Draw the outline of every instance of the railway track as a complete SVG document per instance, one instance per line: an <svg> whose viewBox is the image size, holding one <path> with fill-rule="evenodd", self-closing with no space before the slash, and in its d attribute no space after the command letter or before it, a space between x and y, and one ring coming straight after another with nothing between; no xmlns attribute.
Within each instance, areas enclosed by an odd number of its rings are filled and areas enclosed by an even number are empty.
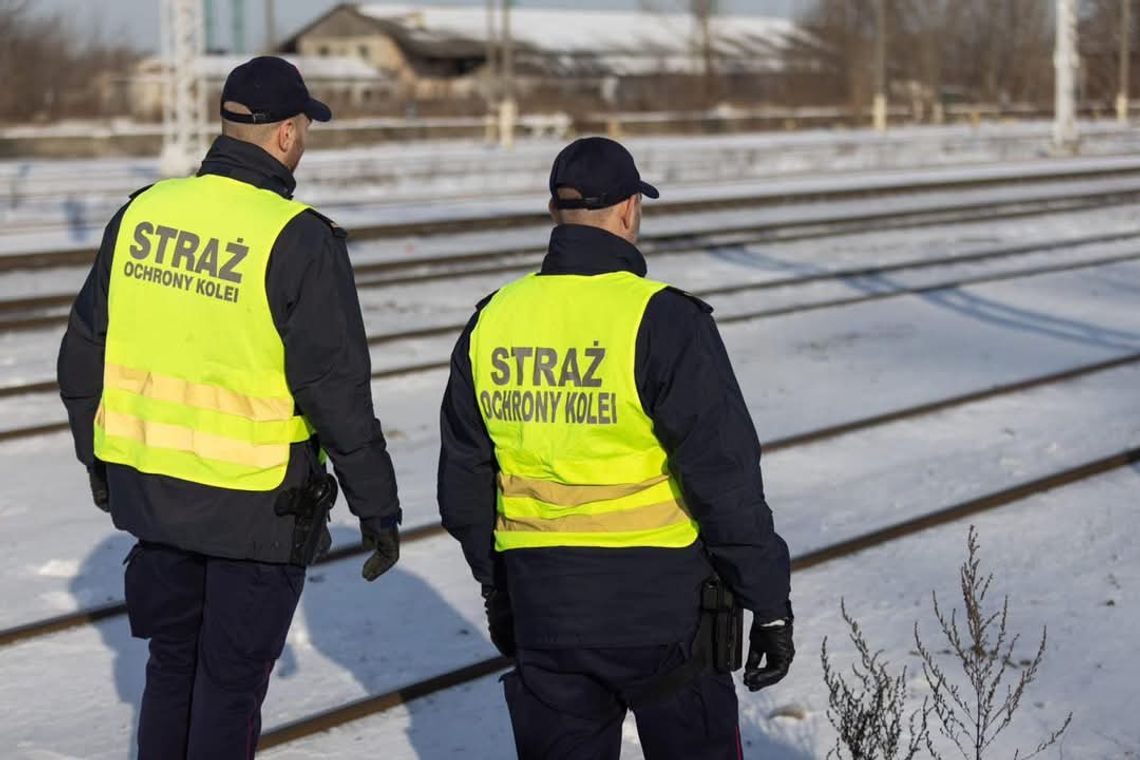
<svg viewBox="0 0 1140 760"><path fill-rule="evenodd" d="M742 322L909 295L917 295L973 285L1121 263L1140 258L1140 251L1099 257L1085 261L1033 267L1011 272L1005 272L948 280L916 287L895 286L878 292L717 317L720 323ZM917 260L876 267L860 267L758 282L694 290L692 294L702 299L735 294L806 285L829 280L847 280L880 276L904 271L981 262L1029 254L1069 246L1059 245L1037 249L1024 247L932 260ZM396 332L375 334L367 337L369 345L375 346L399 342L458 334L465 325L467 321ZM1119 240L1140 236L1130 233ZM429 364L428 368L435 369L438 364ZM0 388L0 398L5 393Z"/></svg>
<svg viewBox="0 0 1140 760"><path fill-rule="evenodd" d="M908 179L892 183L880 182L864 186L808 189L780 194L773 193L748 196L720 197L658 202L644 206L646 216L651 217L785 206L791 204L830 203L868 198L951 191L958 192L1008 186L1041 185L1047 183L1118 179L1140 176L1140 166L1126 166L1114 169L1096 168L1076 168L1020 175L1000 174L978 177ZM433 237L546 225L549 218L537 201L535 211L503 213L497 215L362 225L349 228L350 235L355 241L399 237ZM93 249L62 249L0 256L0 272L16 270L89 264L95 254ZM1107 189L1086 191L1068 196L1070 201L1083 203L1109 202L1123 191ZM1140 195L1140 186L1122 192L1133 199ZM978 205L977 211L993 206L992 202ZM1032 195L1021 202L1034 202ZM386 262L378 266L387 266L395 262Z"/></svg>
<svg viewBox="0 0 1140 760"><path fill-rule="evenodd" d="M1079 482L1140 462L1140 447L1134 447L1117 453L1058 471L1051 474L912 518L799 555L792 560L792 572L800 572L920 533L983 513L1019 503L1029 497ZM453 688L508 669L512 665L507 658L495 656L385 692L367 697L301 718L273 729L262 735L258 749L269 749L322 733L354 721L380 714L403 704Z"/></svg>
<svg viewBox="0 0 1140 760"><path fill-rule="evenodd" d="M974 285L986 284L1124 263L1140 259L1140 250L1075 262L1040 266L942 281L914 287L888 285L882 289L856 295L720 316L717 320L719 324L735 324L825 309L850 306L908 296L923 296ZM465 322L369 336L367 341L373 346L440 337L456 334L464 327ZM785 278L781 286L775 281L727 286L695 292L698 297L707 297L842 278L823 274L813 274L795 278ZM68 424L62 421L8 429L0 432L0 442L40 436L68 430ZM375 381L448 368L449 360L442 359L417 364L374 371L371 376ZM59 389L54 381L46 381L0 387L0 398L53 392ZM865 276L875 268L859 268ZM993 252L976 256L998 255Z"/></svg>
<svg viewBox="0 0 1140 760"><path fill-rule="evenodd" d="M1139 187L1136 192L1114 191L1082 197L1013 200L1007 203L981 203L946 207L872 212L854 215L849 214L759 225L721 225L714 231L698 233L692 231L644 234L638 246L648 257L657 258L730 245L785 243L885 231L1007 220L1052 214L1075 213L1134 203L1140 200ZM353 269L359 275L358 288L375 288L453 278L457 275L469 276L515 272L530 269L540 262L545 251L526 246L458 255L433 260L362 263ZM403 271L423 266L422 261L445 268L435 271L398 274ZM509 262L490 266L481 265L496 260Z"/></svg>
<svg viewBox="0 0 1140 760"><path fill-rule="evenodd" d="M344 187L348 182L381 187L395 180L429 181L446 173L465 174L487 172L486 156L463 151L423 149L414 145L412 156L401 150L398 156L375 154L366 148L349 156L330 158L322 150L306 156L297 181L303 188ZM131 165L37 166L34 174L0 168L0 205L14 206L36 200L61 200L78 195L123 198L146 183L162 179L157 166L149 161ZM700 169L712 181L748 181L756 178L752 171L731 173L735 166L716 166L716 159L727 157L748 168L760 165L773 154L816 154L820 146L811 142L776 146L766 141L731 145L712 145L700 139L683 156L678 156L674 146L643 144L635 145L646 171L664 183L667 177L688 177ZM495 156L495 166L513 175L530 175L542 183L557 145L518 146L514 152ZM1047 136L1043 134L990 137L994 144L1002 146L1030 141L1035 149ZM75 174L82 171L98 173L97 182L77 192ZM974 164L972 168L986 168L1003 164L1011 169L1026 164L1026 160L1007 159ZM1095 153L1089 158L1096 163L1127 161L1130 157L1121 153L1106 154ZM913 137L894 136L878 146L914 147ZM972 143L973 137L935 138L935 144ZM932 166L885 168L881 171L937 170ZM1128 130L1098 133L1115 137L1130 136ZM493 188L489 181L476 187L479 193ZM841 143L848 149L859 147L858 143Z"/></svg>
<svg viewBox="0 0 1140 760"><path fill-rule="evenodd" d="M800 222L779 223L720 230L714 233L669 233L647 236L641 248L651 258L688 255L730 245L750 245L779 242L783 243L881 231L1009 219L1046 214L1092 210L1140 200L1139 188L1136 194L1098 202L1055 200L1025 208L1024 203L1014 202L1009 205L977 204L968 207L915 212L881 212ZM540 263L544 250L520 247L438 257L361 263L354 267L358 290L408 285L466 277L518 274L533 269ZM75 297L74 292L0 300L0 332L26 331L59 326L66 323L68 310ZM1036 245L1036 250L1047 250L1072 245L1085 245L1140 236L1138 232L1118 235L1104 235ZM1007 249L1010 255L1030 249Z"/></svg>
<svg viewBox="0 0 1140 760"><path fill-rule="evenodd" d="M1111 359L1038 376L862 418L772 440L764 444L764 451L769 454L815 443L905 420L924 417L987 400L1069 382L1140 363L1140 351ZM0 630L0 648L125 615L126 609L124 602L115 602ZM437 523L407 529L402 532L402 542L411 543L441 535L444 529ZM362 544L356 543L336 548L317 564L325 564L363 555L368 552Z"/></svg>

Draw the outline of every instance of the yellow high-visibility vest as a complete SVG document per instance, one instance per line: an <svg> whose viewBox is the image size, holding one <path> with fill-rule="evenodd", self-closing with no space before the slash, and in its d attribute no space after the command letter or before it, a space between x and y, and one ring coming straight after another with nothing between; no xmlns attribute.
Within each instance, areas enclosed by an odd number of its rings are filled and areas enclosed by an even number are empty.
<svg viewBox="0 0 1140 760"><path fill-rule="evenodd" d="M273 322L264 281L272 248L285 225L308 206L226 177L208 175L160 182L137 196L124 212L114 251L108 298L109 325L106 340L104 389L95 424L95 454L103 461L127 465L145 473L164 475L210 486L249 491L270 491L282 484L288 464L290 444L310 438L313 428L298 414L286 380L283 342Z"/></svg>
<svg viewBox="0 0 1140 760"><path fill-rule="evenodd" d="M557 275L524 277L499 290L482 310L469 344L476 398L499 464L495 544L497 551L558 546L629 547L686 547L698 538L698 526L686 510L679 485L669 472L667 454L653 432L653 423L642 408L634 374L637 334L649 298L666 286L624 271L593 276Z"/></svg>

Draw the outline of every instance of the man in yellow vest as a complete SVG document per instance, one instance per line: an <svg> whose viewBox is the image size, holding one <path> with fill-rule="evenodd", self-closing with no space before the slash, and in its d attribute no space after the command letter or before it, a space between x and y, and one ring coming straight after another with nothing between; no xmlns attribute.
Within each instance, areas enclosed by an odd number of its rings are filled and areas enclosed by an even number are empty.
<svg viewBox="0 0 1140 760"><path fill-rule="evenodd" d="M291 196L310 123L332 118L327 106L311 98L298 70L281 58L259 57L236 68L226 80L220 104L223 129L195 177L162 181L136 193L109 223L90 275L75 302L59 356L58 375L79 458L87 466L95 503L139 540L126 561L125 592L132 634L148 640L150 654L138 728L139 760L253 758L260 730L260 710L274 662L280 655L305 580L305 568L328 548L327 514L337 494L337 478L372 553L362 574L372 581L397 561L399 510L394 472L370 393L370 358L343 230ZM325 473L325 451L338 477Z"/></svg>
<svg viewBox="0 0 1140 760"><path fill-rule="evenodd" d="M441 414L442 447L439 470L439 503L444 525L459 542L483 591L492 641L517 667L503 680L519 758L617 759L625 713L632 708L646 758L698 760L742 757L732 671L740 666L741 606L752 612L751 643L743 681L754 692L784 678L794 655L787 546L777 534L763 493L758 439L708 305L678 290L644 278L647 264L636 246L642 197L658 198L657 189L642 181L630 153L612 140L586 137L561 151L550 176L550 209L555 225L541 271L511 283L481 302L455 347Z"/></svg>

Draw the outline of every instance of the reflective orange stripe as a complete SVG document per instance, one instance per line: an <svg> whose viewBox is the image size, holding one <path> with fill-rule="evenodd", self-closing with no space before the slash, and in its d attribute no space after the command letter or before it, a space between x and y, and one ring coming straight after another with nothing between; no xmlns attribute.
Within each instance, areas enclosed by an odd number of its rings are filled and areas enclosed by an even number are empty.
<svg viewBox="0 0 1140 760"><path fill-rule="evenodd" d="M550 519L534 517L523 517L509 518L499 513L496 526L496 531L589 533L630 532L663 528L690 521L690 516L678 501L668 501L623 511L595 514L584 514L573 512L561 517Z"/></svg>
<svg viewBox="0 0 1140 760"><path fill-rule="evenodd" d="M278 421L291 419L294 415L294 401L290 398L270 398L249 396L218 386L191 382L178 378L109 363L105 365L104 381L106 386L156 400L181 404L186 406L239 416L255 421Z"/></svg>
<svg viewBox="0 0 1140 760"><path fill-rule="evenodd" d="M131 415L106 410L101 404L96 415L96 424L101 427L107 435L136 441L152 448L177 450L192 453L201 458L238 464L260 469L267 469L287 464L289 455L289 443L253 444L197 431L191 428L145 420Z"/></svg>
<svg viewBox="0 0 1140 760"><path fill-rule="evenodd" d="M669 475L663 474L637 484L601 485L571 485L523 477L500 472L498 479L499 489L504 497L515 497L532 498L551 505L573 507L595 502L613 500L633 495L669 480Z"/></svg>

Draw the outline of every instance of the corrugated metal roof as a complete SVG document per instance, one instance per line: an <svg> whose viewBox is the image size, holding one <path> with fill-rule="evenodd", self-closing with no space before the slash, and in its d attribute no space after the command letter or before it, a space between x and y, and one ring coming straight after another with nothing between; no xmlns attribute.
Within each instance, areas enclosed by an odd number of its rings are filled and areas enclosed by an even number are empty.
<svg viewBox="0 0 1140 760"><path fill-rule="evenodd" d="M701 67L697 26L691 14L626 11L535 8L512 8L511 15L512 33L521 61L539 67L581 73L591 70L619 74L695 71ZM461 57L480 51L487 38L486 10L479 7L420 7L372 3L355 6L358 12L391 26L394 34L410 47L442 56ZM732 69L768 70L779 67L779 52L787 38L795 35L797 26L784 18L719 14L710 21L710 29L717 57L733 60Z"/></svg>

